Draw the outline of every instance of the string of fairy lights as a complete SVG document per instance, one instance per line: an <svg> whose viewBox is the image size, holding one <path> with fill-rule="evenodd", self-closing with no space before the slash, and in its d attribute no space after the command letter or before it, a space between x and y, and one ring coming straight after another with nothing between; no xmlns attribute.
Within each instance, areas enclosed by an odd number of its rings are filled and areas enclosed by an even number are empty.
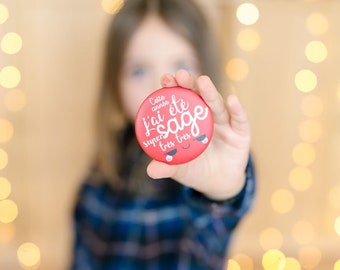
<svg viewBox="0 0 340 270"><path fill-rule="evenodd" d="M0 244L7 244L11 242L15 236L16 227L15 222L18 216L19 208L16 202L11 198L12 188L11 179L6 178L6 168L9 162L13 162L10 158L10 154L5 147L13 138L15 131L15 127L10 119L12 115L17 113L24 109L26 102L26 96L24 91L20 90L21 74L20 70L17 66L13 65L15 56L21 52L23 42L21 36L14 31L8 31L11 27L10 20L11 16L9 8L4 4L0 3L0 26L1 30L0 43L1 49L0 53L6 56L7 61L1 63L0 78L1 101L0 128ZM17 248L17 257L19 265L24 269L37 269L40 262L40 250L38 246L31 242L23 242Z"/></svg>

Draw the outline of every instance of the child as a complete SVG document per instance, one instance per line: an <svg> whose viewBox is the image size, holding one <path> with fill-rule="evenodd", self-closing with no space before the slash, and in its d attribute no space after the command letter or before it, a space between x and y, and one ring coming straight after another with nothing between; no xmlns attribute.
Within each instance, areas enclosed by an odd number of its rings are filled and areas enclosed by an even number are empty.
<svg viewBox="0 0 340 270"><path fill-rule="evenodd" d="M216 51L205 20L198 8L190 0L127 0L120 12L116 15L110 28L107 42L102 90L99 99L97 124L98 136L93 168L80 190L75 210L75 227L76 237L72 269L86 270L91 269L196 269L222 269L225 262L225 257L232 233L239 221L249 208L254 194L254 178L252 165L249 159L250 129L246 114L236 96L230 96L224 101L210 78L216 83L218 70ZM185 164L170 165L149 159L136 142L133 124L139 106L146 96L156 89L177 85L197 91L211 108L214 118L214 135L207 149L197 158Z"/></svg>

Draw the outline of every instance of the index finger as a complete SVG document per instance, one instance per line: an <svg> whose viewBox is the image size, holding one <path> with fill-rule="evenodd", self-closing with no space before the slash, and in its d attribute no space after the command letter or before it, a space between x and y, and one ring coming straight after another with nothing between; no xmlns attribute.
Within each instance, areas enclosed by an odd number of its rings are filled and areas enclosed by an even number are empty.
<svg viewBox="0 0 340 270"><path fill-rule="evenodd" d="M228 124L229 115L224 102L223 98L216 88L213 83L208 76L200 76L197 81L198 91L209 107L210 107L214 117L214 122L217 124L221 124L223 125Z"/></svg>

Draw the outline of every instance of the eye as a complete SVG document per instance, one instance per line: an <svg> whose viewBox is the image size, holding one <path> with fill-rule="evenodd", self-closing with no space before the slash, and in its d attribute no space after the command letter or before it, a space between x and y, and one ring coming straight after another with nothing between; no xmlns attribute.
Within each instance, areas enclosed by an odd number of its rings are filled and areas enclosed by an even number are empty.
<svg viewBox="0 0 340 270"><path fill-rule="evenodd" d="M192 66L190 64L183 62L179 62L181 63L177 63L176 66L176 70L177 70L181 69L186 70L190 72L193 70Z"/></svg>
<svg viewBox="0 0 340 270"><path fill-rule="evenodd" d="M173 156L177 153L177 149L173 149L173 150L167 153L166 154L166 159L169 163L170 162L172 161L174 157Z"/></svg>
<svg viewBox="0 0 340 270"><path fill-rule="evenodd" d="M129 73L130 75L130 76L138 78L141 77L145 76L147 73L147 68L143 66L137 66L132 68L131 68Z"/></svg>
<svg viewBox="0 0 340 270"><path fill-rule="evenodd" d="M206 137L206 135L204 134L196 138L196 140L201 141L203 141Z"/></svg>
<svg viewBox="0 0 340 270"><path fill-rule="evenodd" d="M175 67L176 71L180 69L186 70L187 71L191 73L192 73L196 70L195 67L194 63L193 63L190 61L179 61L175 63Z"/></svg>
<svg viewBox="0 0 340 270"><path fill-rule="evenodd" d="M205 134L204 134L200 136L195 139L203 143L204 144L208 143L209 140Z"/></svg>
<svg viewBox="0 0 340 270"><path fill-rule="evenodd" d="M169 156L173 156L177 153L177 149L173 149L173 150L167 153L165 153Z"/></svg>

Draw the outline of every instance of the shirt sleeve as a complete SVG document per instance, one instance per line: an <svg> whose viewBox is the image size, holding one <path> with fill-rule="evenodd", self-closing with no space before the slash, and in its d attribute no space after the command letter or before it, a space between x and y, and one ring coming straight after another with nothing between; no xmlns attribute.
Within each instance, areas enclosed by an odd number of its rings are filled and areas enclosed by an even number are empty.
<svg viewBox="0 0 340 270"><path fill-rule="evenodd" d="M246 169L246 182L241 192L234 197L224 201L214 201L206 197L201 193L189 188L184 188L184 195L187 203L190 207L191 222L189 231L190 239L188 245L192 253L199 258L204 260L212 269L222 269L224 262L228 246L230 242L232 234L237 225L241 219L250 209L253 201L255 190L255 177L252 159L250 157Z"/></svg>

